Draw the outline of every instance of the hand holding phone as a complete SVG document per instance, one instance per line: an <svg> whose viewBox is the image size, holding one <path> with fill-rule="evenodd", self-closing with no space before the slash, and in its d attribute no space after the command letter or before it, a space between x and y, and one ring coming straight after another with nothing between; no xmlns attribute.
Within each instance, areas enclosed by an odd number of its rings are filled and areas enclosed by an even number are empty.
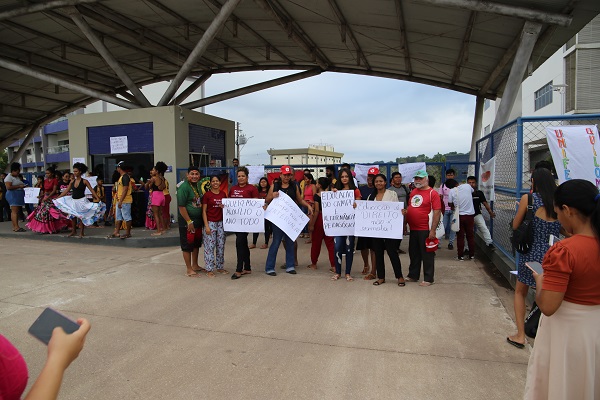
<svg viewBox="0 0 600 400"><path fill-rule="evenodd" d="M50 341L54 328L61 326L65 333L70 334L76 331L80 328L79 324L53 309L51 308L46 308L34 322L27 332L47 345Z"/></svg>
<svg viewBox="0 0 600 400"><path fill-rule="evenodd" d="M542 265L538 262L533 261L531 262L526 262L525 264L529 269L538 274L543 274L543 269Z"/></svg>

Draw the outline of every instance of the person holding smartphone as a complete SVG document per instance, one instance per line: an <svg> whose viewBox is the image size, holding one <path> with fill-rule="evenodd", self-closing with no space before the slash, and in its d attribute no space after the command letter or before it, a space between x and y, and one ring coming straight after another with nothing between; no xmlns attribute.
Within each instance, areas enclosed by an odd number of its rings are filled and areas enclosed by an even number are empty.
<svg viewBox="0 0 600 400"><path fill-rule="evenodd" d="M80 326L78 330L70 334L66 334L62 328L54 328L48 347L48 353L45 365L24 400L42 399L50 400L57 399L65 371L78 356L84 346L85 340L91 326L88 320L81 318L76 321ZM10 400L15 399L20 399L27 385L28 376L27 365L20 353L7 338L0 334L0 377L8 379L0 379L0 399Z"/></svg>
<svg viewBox="0 0 600 400"><path fill-rule="evenodd" d="M600 398L600 372L597 367L600 362L600 261L600 195L595 185L588 181L580 179L572 179L561 184L556 191L554 201L557 217L569 237L550 247L543 260L543 273L532 272L537 287L536 302L542 313L536 337L535 346L530 356L524 399L585 399Z"/></svg>

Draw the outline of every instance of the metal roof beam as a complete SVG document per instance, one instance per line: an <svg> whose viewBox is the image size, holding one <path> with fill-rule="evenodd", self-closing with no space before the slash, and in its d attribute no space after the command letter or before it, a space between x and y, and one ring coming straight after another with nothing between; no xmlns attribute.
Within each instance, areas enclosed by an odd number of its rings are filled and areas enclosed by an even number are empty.
<svg viewBox="0 0 600 400"><path fill-rule="evenodd" d="M15 72L24 74L31 77L56 85L78 92L97 99L103 100L108 102L128 109L139 108L139 105L123 100L107 93L92 89L37 70L24 65L19 64L0 56L0 67L8 69Z"/></svg>
<svg viewBox="0 0 600 400"><path fill-rule="evenodd" d="M402 48L404 55L405 64L408 75L413 75L412 67L409 49L406 31L406 25L404 17L404 13L402 5L402 0L395 0L396 11L398 16L399 28L400 28Z"/></svg>
<svg viewBox="0 0 600 400"><path fill-rule="evenodd" d="M313 58L315 63L320 66L323 70L327 69L330 63L317 54L317 49L312 47L294 27L291 20L279 14L271 4L266 0L254 0L257 5L263 9L266 13L272 17L275 21L304 52Z"/></svg>
<svg viewBox="0 0 600 400"><path fill-rule="evenodd" d="M0 92L3 92L24 97L30 97L46 101L49 101L64 104L69 104L69 103L61 100L43 96L41 96L37 94L26 93L4 88L0 88Z"/></svg>
<svg viewBox="0 0 600 400"><path fill-rule="evenodd" d="M16 17L33 13L38 12L69 6L73 6L78 4L87 3L93 3L104 0L56 0L52 1L47 1L22 7L2 12L0 12L0 20L10 19Z"/></svg>
<svg viewBox="0 0 600 400"><path fill-rule="evenodd" d="M145 107L150 107L152 106L146 97L136 85L109 50L95 34L89 25L77 10L75 7L71 7L66 10L71 18L106 62L113 70L125 85L131 92L139 104Z"/></svg>
<svg viewBox="0 0 600 400"><path fill-rule="evenodd" d="M468 59L468 51L470 43L472 33L477 13L473 11L470 14L469 20L463 37L462 46L458 56L456 65L454 73L451 82L453 85L457 82L460 76L461 71L461 67Z"/></svg>
<svg viewBox="0 0 600 400"><path fill-rule="evenodd" d="M569 27L572 21L571 16L558 13L544 12L542 10L496 3L487 1L473 0L417 0L418 3L428 4L438 7L450 7L483 12L507 16L519 18L535 22L561 26L561 27Z"/></svg>
<svg viewBox="0 0 600 400"><path fill-rule="evenodd" d="M172 102L168 103L171 105L178 105L188 97L195 91L205 82L212 76L212 72L206 72L189 85L184 91L177 96L175 98Z"/></svg>
<svg viewBox="0 0 600 400"><path fill-rule="evenodd" d="M165 106L172 98L181 84L190 73L197 62L202 56L210 44L216 36L229 17L241 0L228 0L219 11L188 57L175 77L171 82L158 104L158 106Z"/></svg>
<svg viewBox="0 0 600 400"><path fill-rule="evenodd" d="M357 65L360 65L360 61L361 57L364 62L366 69L370 70L371 67L366 57L351 28L344 16L336 1L334 0L329 0L329 3L332 9L338 20L343 28L342 31L344 35L344 42L345 38L345 35L348 35L357 53Z"/></svg>
<svg viewBox="0 0 600 400"><path fill-rule="evenodd" d="M323 70L317 69L314 69L275 79L241 88L192 102L181 105L183 108L193 109L226 100L262 90L289 83L317 75L321 74Z"/></svg>
<svg viewBox="0 0 600 400"><path fill-rule="evenodd" d="M516 98L520 86L534 47L541 30L542 24L526 21L523 28L519 47L516 53L502 98L491 131L493 131L507 123L508 119Z"/></svg>

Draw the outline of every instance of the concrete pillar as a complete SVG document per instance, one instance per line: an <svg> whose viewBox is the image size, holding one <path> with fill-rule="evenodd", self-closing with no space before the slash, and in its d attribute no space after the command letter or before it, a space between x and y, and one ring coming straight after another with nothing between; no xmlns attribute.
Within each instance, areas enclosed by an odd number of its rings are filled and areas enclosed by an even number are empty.
<svg viewBox="0 0 600 400"><path fill-rule="evenodd" d="M471 148L469 157L469 161L476 161L476 143L481 137L482 123L484 107L485 99L483 96L477 96L476 101L474 119L472 133Z"/></svg>

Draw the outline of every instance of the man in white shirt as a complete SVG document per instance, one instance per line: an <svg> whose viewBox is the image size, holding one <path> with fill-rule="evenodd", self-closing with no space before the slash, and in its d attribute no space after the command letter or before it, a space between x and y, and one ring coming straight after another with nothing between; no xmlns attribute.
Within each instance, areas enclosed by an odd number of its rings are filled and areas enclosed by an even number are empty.
<svg viewBox="0 0 600 400"><path fill-rule="evenodd" d="M453 211L457 206L459 210L459 224L460 228L457 234L457 246L458 260L462 261L465 259L464 254L464 237L466 233L469 252L468 258L473 260L475 247L474 238L474 217L475 211L472 199L473 188L468 184L459 184L453 179L448 179L445 184L450 189L448 196L448 204Z"/></svg>

